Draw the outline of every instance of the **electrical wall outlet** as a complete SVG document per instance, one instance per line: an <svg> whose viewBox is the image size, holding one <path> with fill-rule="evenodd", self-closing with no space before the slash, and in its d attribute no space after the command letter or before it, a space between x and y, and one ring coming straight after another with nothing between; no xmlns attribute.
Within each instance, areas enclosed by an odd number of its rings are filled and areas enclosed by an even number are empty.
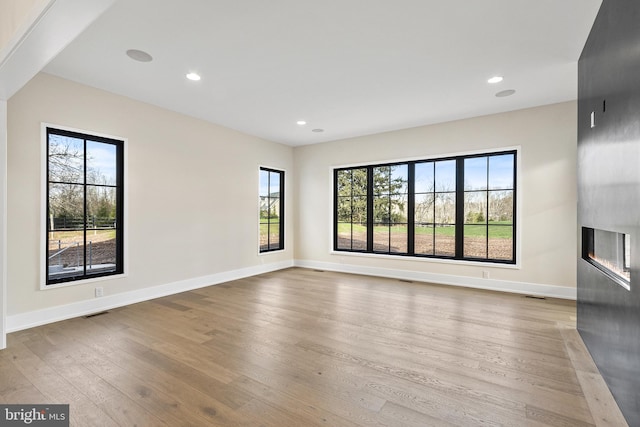
<svg viewBox="0 0 640 427"><path fill-rule="evenodd" d="M482 273L482 277L485 279L489 279L490 278L490 274L489 271L483 271Z"/></svg>
<svg viewBox="0 0 640 427"><path fill-rule="evenodd" d="M102 297L104 294L104 288L102 287L96 287L95 290L95 297Z"/></svg>

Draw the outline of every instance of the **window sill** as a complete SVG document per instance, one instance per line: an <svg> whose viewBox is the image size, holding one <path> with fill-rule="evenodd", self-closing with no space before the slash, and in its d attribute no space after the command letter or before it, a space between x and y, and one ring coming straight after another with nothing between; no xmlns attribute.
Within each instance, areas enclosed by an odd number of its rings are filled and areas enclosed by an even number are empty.
<svg viewBox="0 0 640 427"><path fill-rule="evenodd" d="M47 290L60 288L79 285L88 284L110 280L121 279L127 277L127 273L123 273L121 274L117 274L84 279L80 280L65 282L54 284L47 285L41 282L40 290Z"/></svg>

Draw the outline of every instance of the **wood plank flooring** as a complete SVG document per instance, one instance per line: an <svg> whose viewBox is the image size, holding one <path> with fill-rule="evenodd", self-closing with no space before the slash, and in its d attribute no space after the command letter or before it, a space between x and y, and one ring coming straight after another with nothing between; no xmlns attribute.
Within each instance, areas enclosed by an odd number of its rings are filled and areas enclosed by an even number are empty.
<svg viewBox="0 0 640 427"><path fill-rule="evenodd" d="M8 348L0 352L0 403L69 403L73 426L536 426L622 426L626 424L575 329L575 302L527 298L523 296L370 277L292 268L112 310L96 317L73 319L8 335Z"/></svg>

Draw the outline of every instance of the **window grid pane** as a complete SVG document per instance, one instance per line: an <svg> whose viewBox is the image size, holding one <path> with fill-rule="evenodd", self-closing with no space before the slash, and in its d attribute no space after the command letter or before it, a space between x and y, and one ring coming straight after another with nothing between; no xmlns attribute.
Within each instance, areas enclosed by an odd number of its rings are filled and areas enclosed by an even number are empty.
<svg viewBox="0 0 640 427"><path fill-rule="evenodd" d="M372 166L336 170L335 176L336 210L336 250L353 250L400 255L427 256L515 263L514 239L515 193L515 152L500 153ZM361 175L358 185L361 211L371 210L372 219L361 215L357 223L354 217L354 199L345 197L354 195L354 171L360 171ZM355 249L354 230L356 223L364 238L370 226L371 246L367 249L366 240ZM368 169L371 174L370 182L365 186L366 178L362 172ZM412 244L408 245L408 236L412 237Z"/></svg>
<svg viewBox="0 0 640 427"><path fill-rule="evenodd" d="M91 277L123 273L123 261L122 225L119 219L123 217L122 194L123 156L123 141L48 128L46 133L47 139L47 207L46 230L47 246L46 255L46 285L85 279Z"/></svg>
<svg viewBox="0 0 640 427"><path fill-rule="evenodd" d="M359 251L367 251L367 168L357 168L355 169L341 170L336 172L335 176L337 189L336 211L335 215L337 220L336 229L336 249Z"/></svg>
<svg viewBox="0 0 640 427"><path fill-rule="evenodd" d="M283 237L284 223L283 217L284 211L284 172L260 167L259 177L259 252L266 252L284 249L284 235Z"/></svg>

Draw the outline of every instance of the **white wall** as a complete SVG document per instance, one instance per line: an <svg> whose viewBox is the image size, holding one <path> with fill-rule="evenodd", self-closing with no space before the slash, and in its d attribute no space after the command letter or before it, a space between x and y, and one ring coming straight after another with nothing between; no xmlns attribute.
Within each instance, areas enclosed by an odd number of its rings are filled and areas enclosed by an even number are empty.
<svg viewBox="0 0 640 427"><path fill-rule="evenodd" d="M7 104L5 100L0 100L0 349L6 348L6 314L7 308L6 285L7 280L6 249L6 234L7 230L6 225L6 207L7 189L6 185L7 173L7 163L6 159L7 147Z"/></svg>
<svg viewBox="0 0 640 427"><path fill-rule="evenodd" d="M218 279L232 278L291 265L293 258L293 207L296 202L293 192L293 149L219 126L45 74L39 74L8 101L8 321L10 331L75 314L175 290L204 285ZM128 254L128 277L54 289L39 290L39 265L41 236L41 121L92 132L128 138L128 178L125 186L128 193ZM260 164L286 170L286 251L258 255L258 169ZM94 299L94 286L104 286L105 299Z"/></svg>
<svg viewBox="0 0 640 427"><path fill-rule="evenodd" d="M576 288L576 102L554 105L404 130L297 148L295 152L297 210L295 262L310 267L379 274L422 280L553 295L575 298L575 289L563 290L554 287ZM332 229L332 167L411 158L423 158L481 150L491 150L515 146L521 146L520 190L521 204L519 229L521 239L520 268L498 268L490 264L474 265L390 257L336 254L330 252ZM483 282L482 271L488 271L491 280Z"/></svg>

